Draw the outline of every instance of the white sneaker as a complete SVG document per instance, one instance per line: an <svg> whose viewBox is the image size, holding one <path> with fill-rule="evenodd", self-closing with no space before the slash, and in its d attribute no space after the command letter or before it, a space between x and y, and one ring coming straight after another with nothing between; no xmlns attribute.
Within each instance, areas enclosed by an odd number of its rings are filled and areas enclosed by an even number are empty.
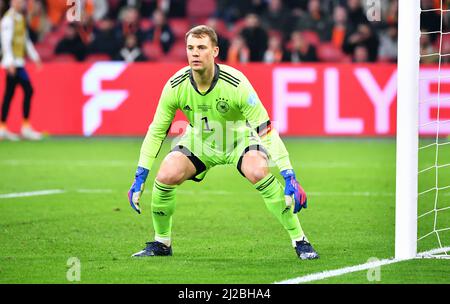
<svg viewBox="0 0 450 304"><path fill-rule="evenodd" d="M29 126L25 127L22 127L21 132L21 134L24 139L33 140L41 140L42 138L42 134L34 130Z"/></svg>
<svg viewBox="0 0 450 304"><path fill-rule="evenodd" d="M0 128L0 140L2 140L6 139L12 141L18 141L20 140L19 136L11 132L7 129L6 128L2 128L1 130Z"/></svg>

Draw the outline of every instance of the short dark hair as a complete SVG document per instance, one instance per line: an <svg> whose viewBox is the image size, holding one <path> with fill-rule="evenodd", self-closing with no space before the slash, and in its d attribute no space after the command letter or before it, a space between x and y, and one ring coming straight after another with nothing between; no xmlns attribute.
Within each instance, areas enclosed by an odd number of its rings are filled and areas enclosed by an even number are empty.
<svg viewBox="0 0 450 304"><path fill-rule="evenodd" d="M186 41L190 34L194 37L199 38L205 35L209 37L213 45L214 46L218 46L218 38L216 33L215 30L208 26L204 25L199 25L194 27L187 32L185 36L185 41Z"/></svg>

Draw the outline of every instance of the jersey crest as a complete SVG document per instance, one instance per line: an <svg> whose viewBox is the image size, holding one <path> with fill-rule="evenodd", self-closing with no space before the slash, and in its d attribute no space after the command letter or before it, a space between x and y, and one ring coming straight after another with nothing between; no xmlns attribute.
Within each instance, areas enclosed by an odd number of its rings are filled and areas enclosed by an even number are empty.
<svg viewBox="0 0 450 304"><path fill-rule="evenodd" d="M223 114L227 113L229 111L230 107L228 103L228 99L223 98L219 98L215 100L217 101L216 107L217 111Z"/></svg>

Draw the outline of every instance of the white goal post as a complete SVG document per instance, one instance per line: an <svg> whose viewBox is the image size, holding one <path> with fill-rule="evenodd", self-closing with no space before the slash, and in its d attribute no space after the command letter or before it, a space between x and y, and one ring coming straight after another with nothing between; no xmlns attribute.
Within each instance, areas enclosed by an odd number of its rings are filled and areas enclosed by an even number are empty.
<svg viewBox="0 0 450 304"><path fill-rule="evenodd" d="M450 119L440 115L441 107L448 108L449 94L441 92L441 83L450 83L450 69L444 67L450 57L449 49L450 39L450 3L440 0L440 6L426 4L421 8L421 0L399 0L398 33L398 58L397 125L396 156L396 204L395 227L395 259L400 260L429 257L450 259L450 246L444 247L449 242L450 222L450 207L448 197L450 197L450 163L448 158L450 149L449 129ZM430 77L428 73L421 76L421 59L429 59L424 61L438 63L435 75ZM429 121L419 114L419 107L433 105L437 110L437 116ZM429 80L437 85L437 93L431 99L423 95L426 85ZM428 135L434 135L433 143L429 144L419 145L419 130L423 131ZM432 238L436 239L437 248L424 252L418 253L418 242L423 242L420 247L429 246ZM436 22L430 29L430 24L421 29L421 17L428 18L431 16ZM433 47L426 47L426 42L431 40L431 35L438 36ZM432 15L425 16L420 14L435 14L440 15L439 19ZM430 132L429 125L437 129ZM425 47L421 47L421 36ZM424 74L430 67L424 67ZM433 138L424 138L425 142ZM433 158L430 163L430 154ZM434 174L430 178L429 173Z"/></svg>
<svg viewBox="0 0 450 304"><path fill-rule="evenodd" d="M398 55L398 63L397 122L396 155L396 205L395 228L395 259L410 259L416 257L417 251L417 222L418 180L418 145L419 117L418 113L419 105L419 78L420 56L420 0L399 0L398 33Z"/></svg>

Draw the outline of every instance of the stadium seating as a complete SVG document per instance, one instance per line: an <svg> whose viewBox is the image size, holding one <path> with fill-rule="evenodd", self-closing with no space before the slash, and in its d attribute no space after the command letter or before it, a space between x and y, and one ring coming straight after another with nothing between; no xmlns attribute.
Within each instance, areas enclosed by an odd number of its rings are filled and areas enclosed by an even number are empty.
<svg viewBox="0 0 450 304"><path fill-rule="evenodd" d="M52 62L65 62L63 63L70 62L76 62L76 58L72 55L68 54L60 54L58 55L54 55L52 58Z"/></svg>
<svg viewBox="0 0 450 304"><path fill-rule="evenodd" d="M281 32L277 30L269 30L268 32L268 36L271 37L276 37L280 39L281 41L283 37L283 36L282 32Z"/></svg>
<svg viewBox="0 0 450 304"><path fill-rule="evenodd" d="M320 42L320 38L317 32L308 30L306 31L302 31L302 35L306 41L307 40L311 45L317 46Z"/></svg>
<svg viewBox="0 0 450 304"><path fill-rule="evenodd" d="M245 26L245 19L242 18L242 19L236 21L233 26L229 33L230 37L234 37L238 35Z"/></svg>
<svg viewBox="0 0 450 304"><path fill-rule="evenodd" d="M341 49L337 48L334 44L330 43L323 43L318 45L317 46L317 56L319 60L319 61L328 62L337 62L342 61L345 59L345 55L342 51Z"/></svg>
<svg viewBox="0 0 450 304"><path fill-rule="evenodd" d="M216 33L227 39L231 39L233 37L232 33L228 28L224 20L217 18L215 18L216 23L215 28ZM192 23L191 21L190 26L191 27L202 24L208 24L208 19L212 16L207 16L209 17L205 17L196 19L196 21Z"/></svg>
<svg viewBox="0 0 450 304"><path fill-rule="evenodd" d="M163 53L161 48L157 45L151 42L145 42L142 47L142 50L144 54L148 59L152 61L156 61L163 57Z"/></svg>
<svg viewBox="0 0 450 304"><path fill-rule="evenodd" d="M170 51L166 56L162 57L161 56L161 61L170 62L187 62L186 47L184 40L175 43Z"/></svg>
<svg viewBox="0 0 450 304"><path fill-rule="evenodd" d="M56 32L52 32L46 35L45 38L42 42L42 44L45 44L53 47L57 47L56 46L60 40L62 40L64 33L59 31L54 31Z"/></svg>
<svg viewBox="0 0 450 304"><path fill-rule="evenodd" d="M232 38L231 37L230 31L228 29L224 21L220 19L217 19L216 28L217 33L218 33L224 37L228 39Z"/></svg>
<svg viewBox="0 0 450 304"><path fill-rule="evenodd" d="M50 61L53 59L54 55L54 48L53 46L49 44L42 43L40 44L36 44L35 46L36 50L40 56L40 57L43 62Z"/></svg>
<svg viewBox="0 0 450 304"><path fill-rule="evenodd" d="M111 60L109 55L105 54L90 54L92 55L88 55L85 60L87 62L105 61L107 61Z"/></svg>
<svg viewBox="0 0 450 304"><path fill-rule="evenodd" d="M147 31L151 28L152 24L152 20L145 18L144 18L140 20L140 26L141 30L146 31Z"/></svg>
<svg viewBox="0 0 450 304"><path fill-rule="evenodd" d="M154 46L149 43L144 43L143 48L144 54L151 60L175 60L173 61L185 60L184 37L185 34L193 25L206 24L209 17L217 15L217 0L186 0L185 13L185 17L167 17L168 22L175 35L175 43L173 49L167 54L163 54L159 47ZM311 30L302 31L304 39L317 48L318 60L327 62L352 61L350 56L343 54L342 50L335 48L329 41L325 42L321 41L319 33ZM44 61L50 61L54 59L58 61L63 60L54 56L53 51L58 43L64 36L65 30L68 24L68 20L62 19L49 33L45 34L43 39L35 45ZM219 16L216 20L216 32L231 42L241 31L245 26L245 16L232 23L226 23L225 19L220 19ZM140 23L140 29L145 33L150 29L153 23L151 17L142 17ZM117 13L116 9L121 6L122 0L108 0L110 10ZM450 50L450 35L443 35L443 42L442 46L443 50ZM286 49L290 50L290 41L284 41ZM439 38L433 46L439 50ZM382 62L388 62L389 58L378 58ZM273 29L267 29L270 36L274 34ZM98 26L99 21L95 21L93 26ZM446 62L450 60L450 56L445 58ZM117 23L118 19L113 21ZM93 56L92 60L97 57Z"/></svg>
<svg viewBox="0 0 450 304"><path fill-rule="evenodd" d="M173 18L168 20L170 26L177 40L179 39L183 41L184 41L184 37L186 32L190 29L190 25L189 21L185 18Z"/></svg>
<svg viewBox="0 0 450 304"><path fill-rule="evenodd" d="M444 54L448 54L450 50L450 34L443 34L442 37L442 47L441 47L443 51L441 52ZM439 51L439 46L440 42L438 41L441 39L437 39L437 43L438 43L437 48Z"/></svg>
<svg viewBox="0 0 450 304"><path fill-rule="evenodd" d="M190 19L192 23L196 23L198 19L199 19L211 16L215 12L216 8L216 1L212 0L188 0L187 3L186 8L186 12Z"/></svg>

